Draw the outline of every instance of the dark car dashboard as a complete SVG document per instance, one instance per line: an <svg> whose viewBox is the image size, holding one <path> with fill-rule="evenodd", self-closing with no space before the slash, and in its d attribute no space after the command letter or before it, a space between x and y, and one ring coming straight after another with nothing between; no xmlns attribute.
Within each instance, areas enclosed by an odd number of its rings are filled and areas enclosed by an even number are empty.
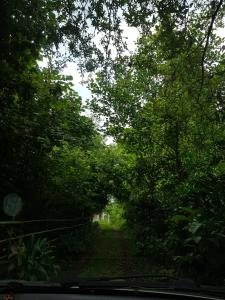
<svg viewBox="0 0 225 300"><path fill-rule="evenodd" d="M194 286L190 281L184 280L174 281L169 285L148 286L144 286L142 280L142 285L137 285L137 282L130 282L114 280L114 281L99 280L95 281L81 280L77 282L49 283L18 281L0 281L0 300L34 300L38 299L43 300L119 300L142 300L151 299L149 300L181 299L192 300L190 299L218 300L225 299L225 289L223 288L208 286Z"/></svg>
<svg viewBox="0 0 225 300"><path fill-rule="evenodd" d="M88 294L79 293L75 292L75 293L71 291L67 293L65 292L53 292L55 291L49 292L20 292L6 291L1 293L0 294L0 299L7 300L142 300L146 299L154 300L177 299L193 299L198 300L196 299L213 300L218 300L225 299L225 294L223 298L223 296L212 295L202 294L188 292L171 292L153 291L146 293L133 292L129 294L125 294L120 292L115 295L115 291L111 294L107 292L106 294L93 292L88 292Z"/></svg>

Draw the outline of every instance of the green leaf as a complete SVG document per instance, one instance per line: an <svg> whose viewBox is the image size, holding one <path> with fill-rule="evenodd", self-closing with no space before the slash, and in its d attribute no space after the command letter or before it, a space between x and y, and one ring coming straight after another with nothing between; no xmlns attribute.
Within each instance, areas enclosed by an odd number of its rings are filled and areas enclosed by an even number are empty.
<svg viewBox="0 0 225 300"><path fill-rule="evenodd" d="M200 236L194 236L193 239L197 244L201 241L202 237Z"/></svg>
<svg viewBox="0 0 225 300"><path fill-rule="evenodd" d="M189 224L189 231L193 234L194 234L201 228L202 224L196 221L195 221Z"/></svg>
<svg viewBox="0 0 225 300"><path fill-rule="evenodd" d="M171 221L175 222L176 223L187 221L188 221L188 217L187 217L183 215L173 215L175 216L171 217Z"/></svg>

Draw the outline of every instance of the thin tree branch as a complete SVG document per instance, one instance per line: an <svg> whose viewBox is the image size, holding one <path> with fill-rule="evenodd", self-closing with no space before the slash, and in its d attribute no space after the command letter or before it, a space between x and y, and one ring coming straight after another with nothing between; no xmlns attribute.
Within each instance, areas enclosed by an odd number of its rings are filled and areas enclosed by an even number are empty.
<svg viewBox="0 0 225 300"><path fill-rule="evenodd" d="M211 21L207 31L206 40L205 46L204 47L202 56L201 61L201 82L200 93L201 93L204 82L204 76L205 70L204 66L205 58L207 50L209 43L210 36L212 32L214 23L218 14L219 11L223 3L223 0L220 0L216 8L216 9L211 18Z"/></svg>

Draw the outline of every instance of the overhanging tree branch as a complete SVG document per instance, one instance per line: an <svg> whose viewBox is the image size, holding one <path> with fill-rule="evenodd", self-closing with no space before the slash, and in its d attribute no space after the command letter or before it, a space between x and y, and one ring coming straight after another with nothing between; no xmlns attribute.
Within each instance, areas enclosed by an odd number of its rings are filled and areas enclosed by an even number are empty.
<svg viewBox="0 0 225 300"><path fill-rule="evenodd" d="M216 9L211 18L211 21L207 31L206 40L205 46L204 47L202 56L201 61L201 82L200 93L201 93L204 82L204 74L205 70L204 66L205 58L207 50L209 43L210 36L212 32L214 23L221 7L223 3L224 0L220 0L216 8Z"/></svg>

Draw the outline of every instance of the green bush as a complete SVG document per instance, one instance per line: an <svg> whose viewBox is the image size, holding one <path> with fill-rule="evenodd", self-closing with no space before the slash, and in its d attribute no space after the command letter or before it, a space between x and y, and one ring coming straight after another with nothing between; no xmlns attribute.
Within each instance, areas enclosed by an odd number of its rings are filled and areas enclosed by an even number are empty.
<svg viewBox="0 0 225 300"><path fill-rule="evenodd" d="M110 223L113 225L119 228L123 226L125 223L124 214L124 210L122 204L117 202L111 202L106 206L105 211L107 214L108 212Z"/></svg>
<svg viewBox="0 0 225 300"><path fill-rule="evenodd" d="M36 238L32 237L29 241L25 242L21 240L9 244L8 251L8 274L10 278L25 280L47 280L51 275L56 274L60 267L56 264L56 260L54 254L54 246L45 238Z"/></svg>
<svg viewBox="0 0 225 300"><path fill-rule="evenodd" d="M224 259L225 243L225 234L224 230L225 226L224 220L221 220L221 216L208 216L204 214L204 212L199 209L193 209L185 207L182 207L179 214L173 216L170 220L176 224L177 229L182 226L183 238L184 236L182 248L180 245L180 253L174 257L175 262L179 265L181 270L187 270L191 273L198 271L199 276L203 276L206 281L207 279L207 269L211 269L210 278L211 282L214 279L211 274L213 273L218 274L214 277L219 277L222 267L225 267ZM178 230L174 230L174 236L176 235Z"/></svg>
<svg viewBox="0 0 225 300"><path fill-rule="evenodd" d="M93 233L97 230L97 228L98 224L92 223L85 226L83 226L78 228L70 232L65 233L62 235L60 235L57 246L57 250L58 256L63 256L64 259L67 258L71 259L73 255L77 256L86 251L88 246L92 240Z"/></svg>

